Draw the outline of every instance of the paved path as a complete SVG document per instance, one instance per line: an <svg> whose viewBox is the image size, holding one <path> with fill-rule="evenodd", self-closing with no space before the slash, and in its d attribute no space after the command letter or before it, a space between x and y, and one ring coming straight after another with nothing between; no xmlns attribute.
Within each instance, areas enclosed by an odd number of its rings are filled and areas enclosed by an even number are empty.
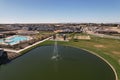
<svg viewBox="0 0 120 80"><path fill-rule="evenodd" d="M32 45L28 46L23 49L17 50L8 49L4 49L4 51L13 52L14 53L18 53L19 55L20 52L25 50L36 45L41 43L51 38L50 36L49 38L47 38L41 41L37 42Z"/></svg>
<svg viewBox="0 0 120 80"><path fill-rule="evenodd" d="M17 53L17 50L15 50L3 48L4 50L5 51L10 52Z"/></svg>

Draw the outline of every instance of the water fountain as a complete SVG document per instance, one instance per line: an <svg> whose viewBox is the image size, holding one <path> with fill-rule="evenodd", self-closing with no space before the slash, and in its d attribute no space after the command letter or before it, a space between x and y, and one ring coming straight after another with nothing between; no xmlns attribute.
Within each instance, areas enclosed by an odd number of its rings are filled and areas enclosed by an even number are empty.
<svg viewBox="0 0 120 80"><path fill-rule="evenodd" d="M52 57L51 59L56 60L58 60L59 57L57 45L57 39L55 39L54 48L53 52Z"/></svg>

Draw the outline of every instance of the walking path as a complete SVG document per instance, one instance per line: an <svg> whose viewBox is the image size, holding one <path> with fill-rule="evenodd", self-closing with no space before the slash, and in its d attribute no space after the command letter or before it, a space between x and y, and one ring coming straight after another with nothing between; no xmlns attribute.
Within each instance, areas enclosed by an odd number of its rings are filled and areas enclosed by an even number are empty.
<svg viewBox="0 0 120 80"><path fill-rule="evenodd" d="M37 42L32 45L28 46L23 49L17 50L8 49L4 49L4 51L13 52L14 53L18 53L19 55L20 52L25 50L36 45L41 43L51 38L50 36L49 38L47 38L41 41Z"/></svg>

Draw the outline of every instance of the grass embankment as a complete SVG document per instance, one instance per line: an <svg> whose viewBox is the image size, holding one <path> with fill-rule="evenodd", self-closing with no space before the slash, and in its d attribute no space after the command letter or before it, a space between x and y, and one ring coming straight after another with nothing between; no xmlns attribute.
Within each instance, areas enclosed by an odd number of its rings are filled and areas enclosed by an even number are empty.
<svg viewBox="0 0 120 80"><path fill-rule="evenodd" d="M120 47L119 43L120 45L120 40L113 39L103 38L102 38L91 36L91 40L80 40L74 41L74 39L70 40L72 41L66 42L58 42L58 44L62 45L75 47L79 48L86 49L95 53L99 55L108 61L115 69L118 75L118 79L120 80ZM42 43L28 49L20 53L22 54L27 52L34 48L38 47L39 46L46 45L50 45L55 43L52 41L46 41ZM76 35L74 34L70 35L71 37Z"/></svg>

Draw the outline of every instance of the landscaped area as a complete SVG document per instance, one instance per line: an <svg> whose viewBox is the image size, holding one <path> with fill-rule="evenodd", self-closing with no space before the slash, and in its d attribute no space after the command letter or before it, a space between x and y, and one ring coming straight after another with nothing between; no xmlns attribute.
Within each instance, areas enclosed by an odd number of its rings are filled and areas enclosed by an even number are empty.
<svg viewBox="0 0 120 80"><path fill-rule="evenodd" d="M120 52L119 54L120 50L120 46L119 43L120 45L120 40L118 39L102 38L86 34L76 33L69 33L71 34L66 34L67 38L69 38L69 41L59 41L59 40L57 41L58 45L69 46L79 48L87 51L91 53L88 54L92 53L100 56L106 60L114 67L111 68L115 68L113 70L115 69L115 73L116 72L119 80L120 80ZM47 45L50 46L50 45L54 45L55 41L54 43L54 40L49 40L42 43L38 44L37 44L33 46L21 51L20 53L21 55L27 53L29 53L29 51L32 52L30 51L35 51L34 48L36 48L40 46L44 46L43 47ZM45 33L39 32L41 33L36 34L34 38L33 36L33 41L35 41L35 42L40 40L42 37L44 40L45 36L43 36L43 35L47 34L46 35L50 34L49 32ZM85 36L83 37L89 36L90 39L82 38L83 39L79 38L79 37L83 36L81 37ZM59 52L59 46L58 48L58 54ZM35 52L30 53L32 54ZM52 54L47 55L49 56ZM54 34L53 32L52 34ZM52 50L51 48L50 50ZM63 58L62 60L64 60Z"/></svg>

